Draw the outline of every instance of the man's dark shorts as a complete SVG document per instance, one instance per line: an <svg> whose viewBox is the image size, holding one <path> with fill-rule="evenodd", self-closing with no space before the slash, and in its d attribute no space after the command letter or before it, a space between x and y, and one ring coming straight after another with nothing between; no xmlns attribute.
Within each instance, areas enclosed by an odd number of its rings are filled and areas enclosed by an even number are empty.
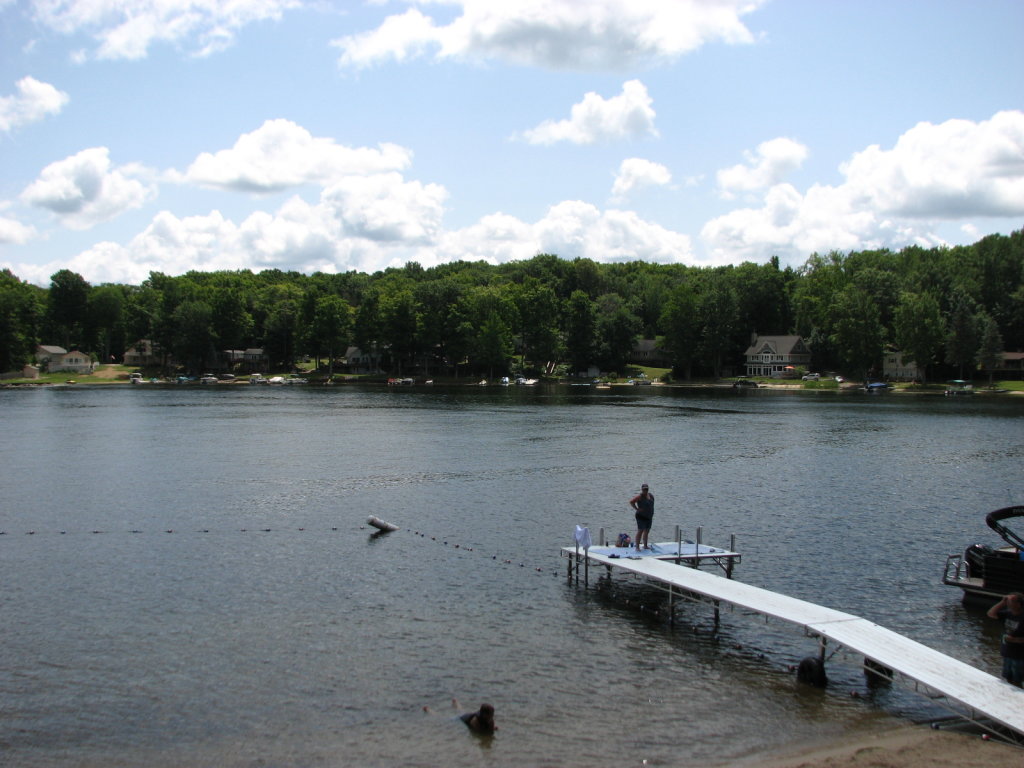
<svg viewBox="0 0 1024 768"><path fill-rule="evenodd" d="M639 515L635 515L638 530L650 530L652 526L652 517L643 517Z"/></svg>

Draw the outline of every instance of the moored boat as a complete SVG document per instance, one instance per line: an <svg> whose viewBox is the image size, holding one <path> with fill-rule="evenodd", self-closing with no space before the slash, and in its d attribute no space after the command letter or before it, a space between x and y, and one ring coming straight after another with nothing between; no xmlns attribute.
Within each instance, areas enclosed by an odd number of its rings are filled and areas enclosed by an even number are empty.
<svg viewBox="0 0 1024 768"><path fill-rule="evenodd" d="M948 381L944 392L945 396L968 396L974 393L973 387L970 382L960 379Z"/></svg>
<svg viewBox="0 0 1024 768"><path fill-rule="evenodd" d="M962 589L964 602L976 602L991 605L1010 592L1024 592L1024 538L1007 527L1004 521L1024 516L1024 506L1012 506L993 511L986 516L986 524L1001 536L1006 545L994 547L976 543L968 546L962 554L948 554L943 579L944 584Z"/></svg>

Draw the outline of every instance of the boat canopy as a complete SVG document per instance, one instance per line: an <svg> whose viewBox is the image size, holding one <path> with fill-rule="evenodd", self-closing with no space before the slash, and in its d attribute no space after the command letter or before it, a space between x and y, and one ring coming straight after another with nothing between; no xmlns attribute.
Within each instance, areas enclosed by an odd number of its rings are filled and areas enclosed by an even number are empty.
<svg viewBox="0 0 1024 768"><path fill-rule="evenodd" d="M986 516L986 522L988 526L999 534L1008 544L1024 549L1024 538L1008 528L1002 521L1017 517L1024 517L1024 506L1012 506L993 511Z"/></svg>

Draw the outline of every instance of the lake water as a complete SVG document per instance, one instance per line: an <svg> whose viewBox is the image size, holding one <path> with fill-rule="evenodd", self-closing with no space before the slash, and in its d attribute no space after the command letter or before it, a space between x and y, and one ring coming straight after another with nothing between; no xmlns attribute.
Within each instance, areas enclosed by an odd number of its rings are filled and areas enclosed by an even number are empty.
<svg viewBox="0 0 1024 768"><path fill-rule="evenodd" d="M0 763L12 766L494 766L713 765L805 742L944 714L902 685L869 692L854 656L832 658L825 692L799 685L787 667L816 652L816 642L788 625L726 611L717 632L708 606L683 605L671 627L660 612L661 594L624 580L611 589L568 584L559 548L570 544L574 524L633 532L627 501L647 481L657 500L653 540L668 540L679 523L689 538L703 525L705 542L725 547L734 533L743 558L735 577L868 618L983 669L999 673L998 627L960 605L959 592L940 583L945 556L975 541L996 543L983 518L989 510L1024 501L1024 400L637 388L382 388L146 387L0 389L0 579ZM500 732L492 739L475 738L451 716L454 696L469 710L486 700L495 704ZM364 524L371 513L399 525L402 530L378 537Z"/></svg>

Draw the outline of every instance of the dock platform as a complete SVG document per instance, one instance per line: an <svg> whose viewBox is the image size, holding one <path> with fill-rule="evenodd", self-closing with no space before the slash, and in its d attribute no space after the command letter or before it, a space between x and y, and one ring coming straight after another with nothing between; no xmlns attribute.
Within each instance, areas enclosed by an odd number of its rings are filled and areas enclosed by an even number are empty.
<svg viewBox="0 0 1024 768"><path fill-rule="evenodd" d="M861 617L700 570L699 566L710 562L725 566L737 561L740 554L726 550L703 552L690 543L689 560L683 555L681 564L675 563L677 543L654 544L655 551L622 556L615 547L562 548L562 554L570 559L570 574L594 565L619 570L649 579L669 591L670 603L675 595L695 597L716 604L723 603L798 625L810 636L819 638L821 660L824 661L826 642L830 641L864 657L867 669L891 670L912 681L919 692L946 705L953 712L1017 746L1024 746L1024 691L996 677Z"/></svg>

